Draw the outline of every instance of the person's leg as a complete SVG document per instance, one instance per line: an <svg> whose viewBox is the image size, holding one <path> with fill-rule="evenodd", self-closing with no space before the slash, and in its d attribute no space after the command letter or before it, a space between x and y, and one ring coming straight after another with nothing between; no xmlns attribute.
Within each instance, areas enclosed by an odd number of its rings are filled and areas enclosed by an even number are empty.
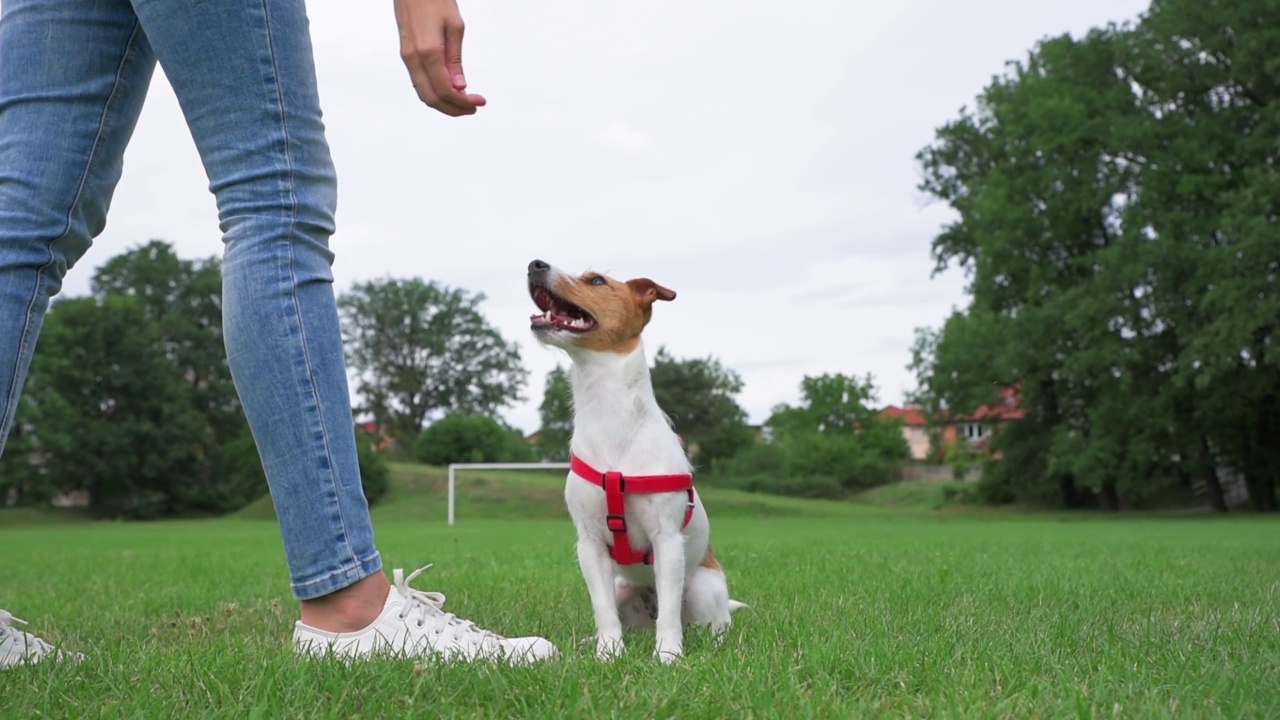
<svg viewBox="0 0 1280 720"><path fill-rule="evenodd" d="M121 173L124 149L136 125L156 61L128 1L6 0L0 6L0 453L7 439L50 298L60 290L66 271L78 261L104 227L107 210ZM62 654L38 637L13 627L19 620L0 609L0 668Z"/></svg>
<svg viewBox="0 0 1280 720"><path fill-rule="evenodd" d="M50 298L59 291L66 271L78 261L104 227L108 207L121 174L124 151L138 119L156 61L128 1L6 0L0 6L0 452L6 441Z"/></svg>
<svg viewBox="0 0 1280 720"><path fill-rule="evenodd" d="M295 596L303 601L302 622L295 627L294 644L302 652L331 651L354 655L391 651L459 658L539 659L555 654L555 647L541 638L504 639L442 610L443 596L413 590L398 569L394 588L383 575L360 478L328 244L334 226L335 178L322 123L304 0L222 0L210 3L133 0L136 12L180 102L216 196L226 246L224 268L224 333L233 376L263 461L280 524Z"/></svg>
<svg viewBox="0 0 1280 720"><path fill-rule="evenodd" d="M387 589L360 480L328 244L334 225L336 182L321 118L306 17L301 0L223 0L213 3L133 0L135 10L180 103L216 197L225 245L223 300L225 341L231 370L263 462L280 525L294 595L302 601L305 614L367 589L370 614L346 619L364 626L381 610Z"/></svg>

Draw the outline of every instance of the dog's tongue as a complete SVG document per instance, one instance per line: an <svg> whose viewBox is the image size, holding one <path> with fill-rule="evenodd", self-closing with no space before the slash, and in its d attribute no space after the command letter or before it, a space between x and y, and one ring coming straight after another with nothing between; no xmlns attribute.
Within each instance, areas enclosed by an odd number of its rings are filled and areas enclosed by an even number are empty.
<svg viewBox="0 0 1280 720"><path fill-rule="evenodd" d="M540 314L535 314L530 317L531 324L540 325L551 325L555 327L569 329L584 329L590 327L591 321L584 319L580 319L562 315L555 314L550 309L545 312Z"/></svg>

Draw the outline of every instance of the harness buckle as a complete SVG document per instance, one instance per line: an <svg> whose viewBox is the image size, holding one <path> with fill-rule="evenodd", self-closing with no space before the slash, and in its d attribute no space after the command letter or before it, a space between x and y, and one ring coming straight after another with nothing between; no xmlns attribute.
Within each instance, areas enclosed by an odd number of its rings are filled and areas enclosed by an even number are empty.
<svg viewBox="0 0 1280 720"><path fill-rule="evenodd" d="M617 533L626 532L627 530L626 521L624 516L620 514L616 515L610 514L606 516L606 527L612 532Z"/></svg>

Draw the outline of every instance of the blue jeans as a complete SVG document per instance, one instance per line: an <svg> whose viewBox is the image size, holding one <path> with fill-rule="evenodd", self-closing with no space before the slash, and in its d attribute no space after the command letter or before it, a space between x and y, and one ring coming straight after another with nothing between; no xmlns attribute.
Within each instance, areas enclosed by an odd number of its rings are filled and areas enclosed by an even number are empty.
<svg viewBox="0 0 1280 720"><path fill-rule="evenodd" d="M8 434L49 300L59 291L64 276L103 229L128 142L135 127L157 59L174 88L216 198L224 241L224 332L229 364L265 469L280 524L294 595L301 600L323 596L382 570L360 481L328 245L336 202L336 179L322 124L304 0L4 0L0 5L0 448Z"/></svg>

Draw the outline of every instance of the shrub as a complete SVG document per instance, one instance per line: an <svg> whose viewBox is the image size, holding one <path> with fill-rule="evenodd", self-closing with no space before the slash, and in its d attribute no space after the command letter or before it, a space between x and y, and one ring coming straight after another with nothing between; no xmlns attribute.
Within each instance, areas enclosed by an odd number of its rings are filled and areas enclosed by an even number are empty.
<svg viewBox="0 0 1280 720"><path fill-rule="evenodd" d="M389 489L390 473L390 468L384 457L373 449L373 441L370 437L357 434L357 450L362 486L365 497L370 506L384 497Z"/></svg>
<svg viewBox="0 0 1280 720"><path fill-rule="evenodd" d="M844 497L864 489L893 482L895 463L882 455L879 448L868 444L861 436L811 432L788 433L772 443L760 443L749 446L729 460L714 463L708 478L711 484L748 491L801 497L834 499Z"/></svg>
<svg viewBox="0 0 1280 720"><path fill-rule="evenodd" d="M734 479L752 476L772 476L777 477L785 474L785 458L780 447L772 443L755 443L744 448L729 459L712 461L708 477L713 484L727 484L736 487L740 485Z"/></svg>
<svg viewBox="0 0 1280 720"><path fill-rule="evenodd" d="M837 435L826 433L797 433L778 440L785 461L784 465L789 475L834 478L842 489L856 491L885 484L893 480L894 464L866 447L859 437L853 434Z"/></svg>
<svg viewBox="0 0 1280 720"><path fill-rule="evenodd" d="M453 463L480 462L531 462L535 460L533 448L526 442L520 432L489 416L470 414L454 413L447 415L424 430L418 437L414 447L414 458L420 462L431 465L445 465Z"/></svg>

